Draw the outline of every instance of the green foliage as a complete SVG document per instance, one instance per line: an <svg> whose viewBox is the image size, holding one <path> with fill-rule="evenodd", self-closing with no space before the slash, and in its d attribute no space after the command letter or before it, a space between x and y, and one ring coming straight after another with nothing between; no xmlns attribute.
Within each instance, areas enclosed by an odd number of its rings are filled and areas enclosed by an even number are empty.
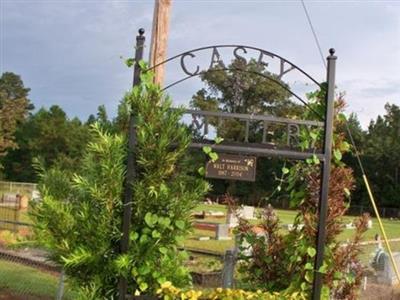
<svg viewBox="0 0 400 300"><path fill-rule="evenodd" d="M364 134L363 143L358 147L361 154L361 158L365 165L366 172L373 190L377 196L380 206L399 207L400 187L400 141L399 137L400 131L400 107L396 105L387 103L385 106L386 113L382 116L378 116L375 121L371 121L368 128L368 132ZM357 200L363 203L369 203L368 196L360 179L359 188L360 196Z"/></svg>
<svg viewBox="0 0 400 300"><path fill-rule="evenodd" d="M19 76L10 72L4 72L0 78L0 158L6 155L9 150L18 148L18 143L15 137L15 132L19 124L23 122L25 119L29 110L33 109L33 106L28 98L29 88L25 88L23 83ZM2 166L2 161L0 161L0 170Z"/></svg>
<svg viewBox="0 0 400 300"><path fill-rule="evenodd" d="M112 293L113 287L116 283L116 277L109 274L116 272L113 262L117 254L118 242L120 235L120 225L122 184L125 170L123 163L125 156L125 146L124 139L120 136L113 136L101 132L98 127L93 127L92 132L94 141L88 145L87 153L83 161L82 173L69 176L59 169L51 169L41 174L42 182L40 186L43 201L34 204L32 208L32 218L35 223L35 233L40 243L50 251L53 261L63 266L67 274L72 280L74 284L83 288L88 288L95 283L102 283L101 291L104 295Z"/></svg>
<svg viewBox="0 0 400 300"><path fill-rule="evenodd" d="M302 291L284 292L280 293L276 292L272 293L267 291L263 291L259 290L255 291L247 291L240 289L225 289L221 288L202 290L184 290L177 288L170 283L172 282L165 282L157 292L158 297L165 300L206 300L210 299L231 300L245 300L249 299L258 300L303 300L307 299L307 295ZM326 297L321 299L327 299Z"/></svg>
<svg viewBox="0 0 400 300"><path fill-rule="evenodd" d="M191 106L197 109L211 111L220 111L232 113L252 113L262 115L272 115L284 117L291 117L299 113L301 107L290 100L290 94L278 84L256 73L260 73L286 86L278 77L267 70L264 65L258 64L255 60L245 61L241 59L234 59L228 67L232 70L220 70L220 66L216 66L211 70L203 74L201 78L207 87L200 90L192 97ZM214 188L212 192L216 195L227 193L237 196L244 202L258 205L261 199L273 193L274 175L278 173L280 169L279 160L259 157L257 163L257 177L255 183L243 182L236 182L225 180L210 180ZM243 141L245 134L243 121L239 120L227 119L222 124L218 123L216 118L208 118L209 123L216 128L217 136L222 137L227 141ZM251 122L249 139L250 143L256 139L260 140L262 135L261 123ZM204 156L199 156L199 160L204 161Z"/></svg>
<svg viewBox="0 0 400 300"><path fill-rule="evenodd" d="M134 215L132 219L133 228L137 228L130 249L134 264L129 271L136 276L135 280L139 281L139 289L151 290L166 280L170 280L177 286L182 286L190 282L187 270L182 267L182 259L185 254L178 254L177 248L183 241L191 226L190 214L197 202L209 188L208 184L201 179L189 176L185 163L187 159L186 151L191 140L190 132L180 121L182 114L182 110L171 110L171 100L163 95L159 87L153 84L151 74L143 74L142 79L142 84L134 89L126 98L127 102L136 116L137 128L137 165L141 179L134 186ZM149 287L140 286L144 281Z"/></svg>
<svg viewBox="0 0 400 300"><path fill-rule="evenodd" d="M124 97L124 102L136 119L137 142L135 151L138 177L133 186L132 213L129 251L124 254L119 254L119 242L121 238L121 229L123 184L125 176L126 147L127 141L125 137L105 131L102 125L96 123L91 129L92 141L87 147L80 170L71 176L59 168L55 168L42 172L40 189L44 200L34 205L32 212L36 234L41 243L51 252L53 260L63 266L68 276L79 289L83 297L90 299L112 299L117 295L118 278L122 275L128 279L128 293L139 291L146 293L154 291L164 282L168 280L179 286L191 284L188 271L181 264L186 255L177 249L190 229L191 225L190 212L208 189L208 184L203 180L189 176L184 166L186 151L191 139L190 134L186 127L178 122L183 112L171 109L171 101L163 95L159 87L152 83L152 75L144 73L141 78L142 82Z"/></svg>
<svg viewBox="0 0 400 300"><path fill-rule="evenodd" d="M266 70L265 66L258 64L254 59L248 62L238 59L234 59L231 63L228 68L232 70L218 70L220 66L216 66L210 71L203 74L202 79L207 85L207 89L199 90L192 100L192 106L200 109L215 111L219 109L223 111L235 113L249 113L249 110L254 113L261 114L287 115L288 111L292 110L296 110L296 106L289 100L290 94L280 86L262 76L256 74L261 73L278 81L281 81L277 76L270 73ZM239 70L245 70L249 72L243 72Z"/></svg>
<svg viewBox="0 0 400 300"><path fill-rule="evenodd" d="M282 170L283 176L279 182L280 186L284 182L285 192L290 195L291 203L299 211L294 220L293 229L286 234L279 232L278 219L270 206L264 210L261 226L265 231L265 236L257 236L250 223L241 220L238 231L240 237L253 247L253 255L251 259L243 255L244 262L241 269L244 275L243 280L249 287L265 289L272 291L281 291L290 292L301 291L307 295L313 282L314 272L324 273L324 282L323 293L326 300L331 296L338 299L356 299L361 282L362 267L357 257L360 252L359 242L367 227L368 216L363 216L354 222L356 230L350 242L344 246L339 244L338 235L344 230L344 224L342 218L348 207L346 202L353 187L352 171L341 160L343 154L350 150L342 132L335 131L333 137L333 153L331 175L329 186L328 206L324 263L319 270L314 270L315 248L318 219L318 207L320 184L320 162L315 154L308 159L294 164L289 168L284 166ZM306 150L312 142L321 145L321 131L304 128L300 134L300 142ZM324 111L324 90L309 94L310 103L315 111ZM345 104L343 98L339 97L335 103L336 115L333 127L338 128L344 121L340 113ZM312 118L309 114L306 118Z"/></svg>
<svg viewBox="0 0 400 300"><path fill-rule="evenodd" d="M16 181L35 182L36 178L35 172L33 166L34 159L39 158L42 164L46 169L55 166L69 172L77 171L81 165L81 161L86 145L90 138L89 130L89 126L83 124L77 118L69 119L64 111L58 106L54 105L47 109L42 108L32 115L17 129L16 138L19 148L10 152L4 159L5 173L7 179Z"/></svg>

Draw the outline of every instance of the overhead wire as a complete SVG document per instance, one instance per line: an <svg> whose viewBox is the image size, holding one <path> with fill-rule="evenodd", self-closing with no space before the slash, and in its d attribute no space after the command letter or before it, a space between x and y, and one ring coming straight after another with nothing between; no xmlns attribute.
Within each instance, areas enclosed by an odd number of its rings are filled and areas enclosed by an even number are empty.
<svg viewBox="0 0 400 300"><path fill-rule="evenodd" d="M358 149L356 145L352 134L346 118L345 122L346 130L350 139L357 161L361 171L363 180L366 188L378 222L385 244L389 254L389 256L398 280L400 283L400 274L391 249L384 227L377 207L371 187L362 162L360 156ZM315 42L319 51L321 58L323 61L325 69L327 69L327 67L319 41L310 16L305 5L304 0L301 0L302 5L311 30L314 37Z"/></svg>
<svg viewBox="0 0 400 300"><path fill-rule="evenodd" d="M326 70L327 66L326 61L323 54L322 49L320 45L319 40L313 25L309 14L306 6L304 2L304 0L301 0L302 5L307 19L315 41L321 58L321 60Z"/></svg>

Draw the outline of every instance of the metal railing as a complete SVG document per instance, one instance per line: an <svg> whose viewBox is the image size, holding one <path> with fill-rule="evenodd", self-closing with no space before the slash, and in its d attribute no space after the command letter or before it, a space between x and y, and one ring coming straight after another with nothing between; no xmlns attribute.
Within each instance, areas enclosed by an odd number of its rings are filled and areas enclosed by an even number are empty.
<svg viewBox="0 0 400 300"><path fill-rule="evenodd" d="M32 197L32 193L37 190L37 184L33 183L15 182L4 181L0 181L0 198L2 195L9 194L17 194L24 195L30 197Z"/></svg>

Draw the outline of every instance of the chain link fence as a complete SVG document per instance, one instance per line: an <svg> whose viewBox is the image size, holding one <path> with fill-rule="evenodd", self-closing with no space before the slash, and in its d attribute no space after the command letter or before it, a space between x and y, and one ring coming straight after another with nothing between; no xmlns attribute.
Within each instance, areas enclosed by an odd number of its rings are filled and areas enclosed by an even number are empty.
<svg viewBox="0 0 400 300"><path fill-rule="evenodd" d="M74 299L74 293L68 289L68 286L64 286L64 277L59 267L56 266L48 261L46 254L43 250L31 248L17 249L8 249L0 248L0 299L15 299L19 300L26 299L45 299L55 299L59 300L64 299Z"/></svg>

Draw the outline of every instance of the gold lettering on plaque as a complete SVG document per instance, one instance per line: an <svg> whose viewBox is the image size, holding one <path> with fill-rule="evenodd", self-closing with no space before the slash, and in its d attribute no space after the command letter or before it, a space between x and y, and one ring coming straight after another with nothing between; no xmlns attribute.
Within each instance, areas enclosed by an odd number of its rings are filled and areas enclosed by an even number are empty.
<svg viewBox="0 0 400 300"><path fill-rule="evenodd" d="M251 181L255 181L256 163L256 158L251 156L244 156L228 154L223 154L219 154L218 160L214 162L208 162L206 166L206 177L210 178L233 179Z"/></svg>

